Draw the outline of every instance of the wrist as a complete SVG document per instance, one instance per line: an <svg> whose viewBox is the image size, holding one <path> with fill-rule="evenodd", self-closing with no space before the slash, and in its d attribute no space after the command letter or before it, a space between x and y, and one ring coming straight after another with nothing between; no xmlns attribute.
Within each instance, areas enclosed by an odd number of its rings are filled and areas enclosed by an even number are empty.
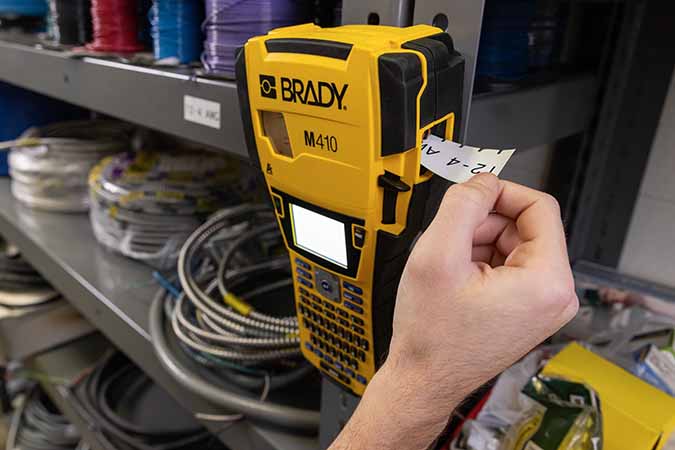
<svg viewBox="0 0 675 450"><path fill-rule="evenodd" d="M394 409L408 420L414 420L416 426L427 427L444 427L450 414L469 393L464 391L459 384L452 380L446 378L441 380L434 376L434 371L429 367L405 364L390 357L387 361L378 371L366 390L364 397L371 395L387 405L392 410Z"/></svg>
<svg viewBox="0 0 675 450"><path fill-rule="evenodd" d="M438 350L421 351L414 348L396 347L392 346L386 361L376 374L373 381L377 380L380 384L388 386L398 386L397 390L406 402L423 405L428 408L448 414L462 402L477 386L464 376L467 372L466 368L457 367L456 362L434 357Z"/></svg>
<svg viewBox="0 0 675 450"><path fill-rule="evenodd" d="M377 448L383 450L406 448L427 448L443 430L451 413L464 396L450 398L439 396L433 381L429 377L425 377L412 368L404 368L392 363L386 363L377 373L369 384L357 409L344 430L330 450L348 449L352 450Z"/></svg>

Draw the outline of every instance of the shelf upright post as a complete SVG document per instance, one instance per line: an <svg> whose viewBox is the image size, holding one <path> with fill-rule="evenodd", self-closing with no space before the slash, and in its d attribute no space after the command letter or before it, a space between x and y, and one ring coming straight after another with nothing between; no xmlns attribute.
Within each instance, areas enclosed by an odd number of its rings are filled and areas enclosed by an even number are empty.
<svg viewBox="0 0 675 450"><path fill-rule="evenodd" d="M461 124L459 136L461 143L466 139L470 116L470 111L474 80L482 23L485 0L417 0L414 6L413 24L431 24L447 31L453 38L455 49L465 57L465 75L463 89L463 98L461 116Z"/></svg>
<svg viewBox="0 0 675 450"><path fill-rule="evenodd" d="M623 21L619 30L608 76L604 84L600 109L593 121L594 125L587 137L577 165L571 203L565 213L570 234L569 247L570 259L575 263L584 261L615 268L619 263L664 105L675 67L675 44L672 38L672 18L675 13L675 3L656 0L635 0L624 4Z"/></svg>
<svg viewBox="0 0 675 450"><path fill-rule="evenodd" d="M342 0L342 24L362 24L398 26L407 26L412 24L412 20L413 8L415 4L412 0Z"/></svg>

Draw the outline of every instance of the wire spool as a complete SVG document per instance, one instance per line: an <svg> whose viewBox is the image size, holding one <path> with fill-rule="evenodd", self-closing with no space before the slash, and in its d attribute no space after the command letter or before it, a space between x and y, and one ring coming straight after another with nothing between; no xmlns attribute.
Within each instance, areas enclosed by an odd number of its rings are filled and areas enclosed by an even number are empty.
<svg viewBox="0 0 675 450"><path fill-rule="evenodd" d="M138 31L138 42L146 49L153 49L153 43L151 25L151 11L153 0L136 0L137 23ZM198 0L196 3L200 3Z"/></svg>
<svg viewBox="0 0 675 450"><path fill-rule="evenodd" d="M286 288L287 295L292 282L290 276L288 257L284 252L279 255L269 254L270 239L276 240L277 248L282 246L282 240L271 211L262 206L245 205L219 212L191 235L183 247L178 263L178 274L186 295L178 299L172 321L173 330L189 348L245 365L264 365L271 362L275 365L287 359L294 360L300 356L297 318L293 312L286 317L277 317L257 311L244 297L253 296L253 292L237 295L234 288L253 278L260 280L252 288L257 291L264 287L272 291ZM212 258L205 250L212 240L222 242L222 258ZM281 271L284 275L267 286L259 282L273 280L274 271ZM195 266L203 270L204 264L211 266L210 275L196 273ZM291 295L285 297L286 304L293 305L292 289ZM193 321L189 321L189 315L193 315Z"/></svg>
<svg viewBox="0 0 675 450"><path fill-rule="evenodd" d="M477 75L490 81L510 83L523 78L527 73L529 63L528 34L537 3L533 0L491 0L486 2L477 63Z"/></svg>
<svg viewBox="0 0 675 450"><path fill-rule="evenodd" d="M282 388L291 388L302 380L303 398L308 399L308 382L316 372L300 354L298 322L294 312L294 297L288 257L272 211L266 206L248 204L219 211L193 233L183 246L178 263L178 276L183 292L168 286L157 293L151 312L151 332L156 352L171 374L188 389L223 407L239 412L249 418L262 420L286 427L315 431L318 424L318 414L312 408L302 409L268 401L268 395ZM167 339L177 340L184 353L200 367L208 369L211 376L187 367L170 350ZM213 383L209 379L224 380L249 394L241 394ZM162 323L166 319L169 330Z"/></svg>
<svg viewBox="0 0 675 450"><path fill-rule="evenodd" d="M78 431L58 410L39 387L35 387L26 396L24 405L16 411L13 415L6 448L11 449L34 450L72 450L80 448L80 435Z"/></svg>
<svg viewBox="0 0 675 450"><path fill-rule="evenodd" d="M162 450L225 449L214 436L202 427L187 413L179 406L141 370L120 353L115 353L101 361L95 368L92 373L83 380L76 390L77 396L102 433L115 448L123 449Z"/></svg>
<svg viewBox="0 0 675 450"><path fill-rule="evenodd" d="M560 11L561 7L560 3L555 0L549 0L537 3L537 11L530 24L529 35L529 61L530 69L537 70L541 70L551 67L560 52L561 28Z"/></svg>
<svg viewBox="0 0 675 450"><path fill-rule="evenodd" d="M342 10L342 0L312 0L312 4L314 23L323 28L339 26L341 24Z"/></svg>
<svg viewBox="0 0 675 450"><path fill-rule="evenodd" d="M13 246L0 239L0 305L11 308L34 306L56 299L60 296L37 271L27 262L22 258L18 250Z"/></svg>
<svg viewBox="0 0 675 450"><path fill-rule="evenodd" d="M39 17L45 16L48 11L48 6L46 0L0 0L0 16L9 17L18 17L22 16Z"/></svg>
<svg viewBox="0 0 675 450"><path fill-rule="evenodd" d="M87 45L88 49L94 51L118 53L131 53L143 50L143 46L138 40L139 34L137 4L135 0L91 0L91 13L92 17L94 41Z"/></svg>
<svg viewBox="0 0 675 450"><path fill-rule="evenodd" d="M202 62L207 72L228 77L234 77L234 64L237 50L250 38L257 35L262 35L275 28L301 23L307 20L307 4L300 0L206 0L206 18L204 24L206 38Z"/></svg>
<svg viewBox="0 0 675 450"><path fill-rule="evenodd" d="M91 0L49 0L49 5L52 21L52 33L54 41L60 45L75 46L83 45L92 39Z"/></svg>
<svg viewBox="0 0 675 450"><path fill-rule="evenodd" d="M161 62L173 64L184 64L199 60L202 52L203 42L201 27L204 17L204 5L201 1L187 0L154 0L151 10L151 19L154 55L155 59Z"/></svg>
<svg viewBox="0 0 675 450"><path fill-rule="evenodd" d="M232 178L236 177L236 167L220 156L196 151L167 153L143 152L118 155L104 160L91 171L89 183L91 203L90 217L95 236L107 248L161 269L173 267L182 244L192 231L211 213L219 208L239 201L239 194L228 187Z"/></svg>
<svg viewBox="0 0 675 450"><path fill-rule="evenodd" d="M85 212L89 209L88 182L88 174L92 167L104 157L129 149L133 127L121 122L104 120L61 122L38 128L32 128L24 132L11 151L9 157L10 174L12 178L11 190L15 198L32 208L62 212Z"/></svg>

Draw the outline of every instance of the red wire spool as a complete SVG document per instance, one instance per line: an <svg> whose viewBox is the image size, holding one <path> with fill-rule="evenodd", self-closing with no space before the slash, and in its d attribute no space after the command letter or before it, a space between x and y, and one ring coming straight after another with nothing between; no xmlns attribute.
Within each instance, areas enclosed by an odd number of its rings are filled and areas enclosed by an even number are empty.
<svg viewBox="0 0 675 450"><path fill-rule="evenodd" d="M89 50L105 52L130 53L143 50L143 45L138 42L138 18L135 0L92 0L91 7L94 41L86 46Z"/></svg>

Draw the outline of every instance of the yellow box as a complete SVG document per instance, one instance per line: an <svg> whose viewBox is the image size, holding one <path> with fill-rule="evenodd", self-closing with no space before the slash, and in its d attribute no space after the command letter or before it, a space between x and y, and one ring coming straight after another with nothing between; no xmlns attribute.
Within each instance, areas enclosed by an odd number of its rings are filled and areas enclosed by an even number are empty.
<svg viewBox="0 0 675 450"><path fill-rule="evenodd" d="M585 349L576 342L568 346L551 360L541 372L548 376L558 376L573 381L586 383L596 391L600 399L602 413L604 450L661 450L675 429L675 399L601 357Z"/></svg>

